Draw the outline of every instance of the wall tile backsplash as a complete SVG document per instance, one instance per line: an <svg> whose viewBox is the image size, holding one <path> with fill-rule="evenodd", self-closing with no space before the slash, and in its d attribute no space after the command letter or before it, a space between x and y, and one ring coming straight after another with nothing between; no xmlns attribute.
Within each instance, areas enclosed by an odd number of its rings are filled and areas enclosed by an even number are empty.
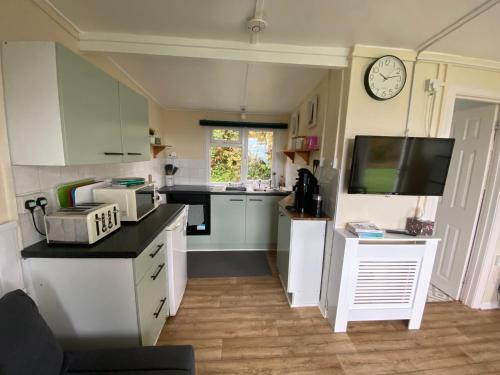
<svg viewBox="0 0 500 375"><path fill-rule="evenodd" d="M24 207L24 202L29 199L35 199L41 196L46 197L49 203L48 211L52 212L58 208L55 188L60 184L85 178L94 177L98 179L103 179L121 176L131 176L146 177L151 174L160 187L165 185L164 167L168 162L179 168L174 177L175 185L203 185L208 183L208 162L204 159L187 159L179 158L171 159L167 157L155 159L145 162L113 164L72 166L65 167L33 166L12 166L13 172L19 216L19 223L21 230L23 246L25 247L44 239L44 237L37 233L33 225L31 214ZM275 168L277 173L276 182L284 172L284 161L282 156L276 160ZM38 228L43 228L43 219L41 210L37 208L35 216ZM287 175L295 176L298 166L291 165Z"/></svg>
<svg viewBox="0 0 500 375"><path fill-rule="evenodd" d="M134 176L147 178L150 173L160 187L165 185L164 169L165 159L160 158L144 162L98 165L88 165L64 167L40 166L12 166L19 217L19 224L22 236L23 248L44 239L44 237L37 233L33 225L31 214L24 207L24 202L29 199L34 199L44 195L48 200L48 211L52 212L58 208L55 188L62 183L92 177L103 179L121 176ZM38 228L43 230L43 219L41 209L36 209L35 214Z"/></svg>
<svg viewBox="0 0 500 375"><path fill-rule="evenodd" d="M200 185L207 184L208 178L208 165L206 160L202 159L184 159L178 158L172 163L179 168L177 172L174 177L175 183L177 185Z"/></svg>

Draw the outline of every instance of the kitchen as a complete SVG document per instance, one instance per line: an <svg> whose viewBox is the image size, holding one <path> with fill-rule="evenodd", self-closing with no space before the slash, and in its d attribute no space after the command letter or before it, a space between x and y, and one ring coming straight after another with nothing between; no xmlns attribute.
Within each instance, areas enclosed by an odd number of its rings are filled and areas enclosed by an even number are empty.
<svg viewBox="0 0 500 375"><path fill-rule="evenodd" d="M410 2L331 1L247 0L97 1L91 0L2 0L0 12L0 332L0 372L57 374L70 358L70 373L155 371L164 373L207 374L306 373L413 372L498 373L497 311L478 311L498 308L499 261L498 169L500 144L496 136L500 98L498 36L499 0L453 0ZM47 335L41 339L26 313L30 311ZM23 302L24 310L8 307L11 301ZM61 345L54 361L46 354Z"/></svg>
<svg viewBox="0 0 500 375"><path fill-rule="evenodd" d="M326 113L314 90L325 89L328 76L327 70L224 62L233 72L222 82L209 68L213 63L202 59L167 58L160 67L169 71L170 79L193 76L197 71L203 71L196 93L217 79L230 93L224 106L216 96L210 100L200 96L197 103L186 101L193 109L152 111L146 99L61 45L51 42L5 42L2 47L6 107L11 155L21 227L23 266L28 280L28 289L35 295L40 309L58 338L68 347L119 345L154 345L162 329L165 317L176 315L189 277L260 276L272 274L267 252L277 248L279 218L287 215L286 205L294 205L294 200L279 204L290 192L298 167L308 164L300 157L319 157L320 119L313 126L305 124L311 101L306 94L315 98L314 117ZM303 248L303 238L313 239L311 264L301 267L293 283L303 284L314 275L312 284L288 295L290 306L318 305L326 218L320 207L318 216L302 227L295 225L294 233ZM311 128L310 146L304 137L292 139L288 123L294 110L294 137ZM112 56L124 66L133 63L135 56ZM287 268L289 255L282 251L277 257L282 269ZM263 97L260 87L272 78L275 86ZM309 173L306 178L314 179L307 187L309 201L318 181ZM283 151L299 149L295 165ZM87 294L90 284L99 289L99 293ZM177 87L189 86L189 82L171 82ZM29 102L31 111L25 111L22 103ZM142 74L152 67L144 63ZM164 86L158 84L151 89L164 90ZM284 88L288 95L276 95ZM30 152L25 152L25 145L30 145ZM99 206L94 201L112 206Z"/></svg>

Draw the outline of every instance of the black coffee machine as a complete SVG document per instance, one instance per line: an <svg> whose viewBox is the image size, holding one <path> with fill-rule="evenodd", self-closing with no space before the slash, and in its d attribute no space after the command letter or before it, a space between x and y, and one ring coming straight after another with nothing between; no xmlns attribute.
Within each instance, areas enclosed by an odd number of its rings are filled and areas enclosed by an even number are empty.
<svg viewBox="0 0 500 375"><path fill-rule="evenodd" d="M294 186L295 196L295 202L294 207L296 212L301 213L305 213L314 214L313 194L317 193L318 189L318 182L316 178L311 171L305 168L298 169L298 176L296 185Z"/></svg>

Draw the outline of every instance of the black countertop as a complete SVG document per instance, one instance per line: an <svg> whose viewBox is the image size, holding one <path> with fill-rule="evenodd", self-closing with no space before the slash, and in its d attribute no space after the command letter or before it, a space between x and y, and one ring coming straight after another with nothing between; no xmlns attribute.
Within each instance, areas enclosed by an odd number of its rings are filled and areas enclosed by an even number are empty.
<svg viewBox="0 0 500 375"><path fill-rule="evenodd" d="M213 187L206 185L176 185L171 187L167 186L162 187L158 190L160 194L178 194L182 193L187 194L200 194L223 195L258 195L281 196L287 196L292 192L280 191L221 191L213 190Z"/></svg>
<svg viewBox="0 0 500 375"><path fill-rule="evenodd" d="M47 244L45 240L34 244L24 249L21 253L24 258L136 258L184 208L184 204L162 204L153 212L137 223L127 222L122 222L121 228L110 235L92 245Z"/></svg>

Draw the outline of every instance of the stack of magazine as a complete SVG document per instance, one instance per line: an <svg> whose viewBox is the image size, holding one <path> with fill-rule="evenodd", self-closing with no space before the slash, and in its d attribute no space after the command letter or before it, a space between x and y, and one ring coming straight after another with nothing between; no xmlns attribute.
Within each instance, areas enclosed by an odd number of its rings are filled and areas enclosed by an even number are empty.
<svg viewBox="0 0 500 375"><path fill-rule="evenodd" d="M360 238L384 238L384 231L379 228L375 225L369 222L350 222L346 224L346 230L356 235Z"/></svg>

